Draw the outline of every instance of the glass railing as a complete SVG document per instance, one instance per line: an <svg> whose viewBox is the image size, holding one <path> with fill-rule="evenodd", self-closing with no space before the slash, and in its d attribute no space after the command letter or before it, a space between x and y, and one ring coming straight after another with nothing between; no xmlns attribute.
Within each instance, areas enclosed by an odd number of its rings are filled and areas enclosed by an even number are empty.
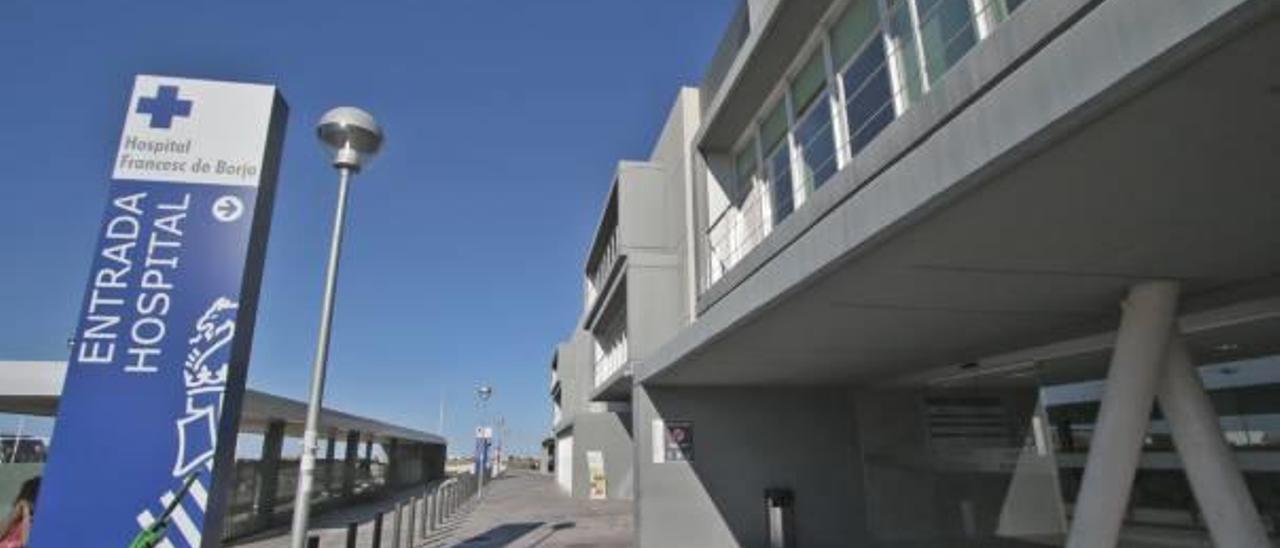
<svg viewBox="0 0 1280 548"><path fill-rule="evenodd" d="M890 0L872 35L835 72L826 90L805 112L795 114L789 132L790 140L774 151L758 151L750 180L737 182L738 196L731 196L732 204L713 220L705 234L708 251L700 285L704 291L735 266L780 223L861 152L895 119L902 114L1014 9L1025 0Z"/></svg>
<svg viewBox="0 0 1280 548"><path fill-rule="evenodd" d="M585 308L589 310L603 291L605 291L609 276L619 256L619 247L616 227L612 227L603 250L588 272L586 280L587 290L585 302Z"/></svg>
<svg viewBox="0 0 1280 548"><path fill-rule="evenodd" d="M602 340L598 339L596 345L596 361L594 371L595 383L597 387L601 385L624 366L629 358L627 335L624 329L618 329L606 334Z"/></svg>

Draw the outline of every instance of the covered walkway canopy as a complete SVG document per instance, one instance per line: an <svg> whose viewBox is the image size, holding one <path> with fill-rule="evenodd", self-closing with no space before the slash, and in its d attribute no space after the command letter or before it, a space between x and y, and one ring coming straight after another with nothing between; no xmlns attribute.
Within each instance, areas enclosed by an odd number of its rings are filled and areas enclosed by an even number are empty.
<svg viewBox="0 0 1280 548"><path fill-rule="evenodd" d="M56 413L66 371L66 363L53 361L0 361L0 412L53 417ZM264 434L272 421L284 421L286 436L302 436L306 417L306 402L299 401L247 388L242 411L240 432ZM384 442L393 439L428 444L445 445L445 439L441 436L325 408L321 414L320 431L360 432L362 441Z"/></svg>

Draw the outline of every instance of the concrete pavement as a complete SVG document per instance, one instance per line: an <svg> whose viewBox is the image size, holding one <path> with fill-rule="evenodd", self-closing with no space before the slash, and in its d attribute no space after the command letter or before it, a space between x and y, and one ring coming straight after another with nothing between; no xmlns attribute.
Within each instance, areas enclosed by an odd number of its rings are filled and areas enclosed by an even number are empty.
<svg viewBox="0 0 1280 548"><path fill-rule="evenodd" d="M587 547L616 548L632 546L633 523L631 502L575 500L560 492L553 477L535 472L514 470L487 485L484 501L469 501L450 519L422 539L415 538L413 548L583 548ZM372 548L374 534L373 515L384 514L380 548L402 548L407 545L408 529L407 517L402 524L402 546L393 546L394 502L384 501L355 506L317 516L311 531L321 539L320 548L341 548L346 546L346 522L359 522L356 547ZM288 531L283 527L273 531L231 544L243 548L284 548L288 546ZM399 498L419 494L417 490L405 491Z"/></svg>
<svg viewBox="0 0 1280 548"><path fill-rule="evenodd" d="M633 522L631 502L614 501L584 501L572 499L559 491L552 476L525 471L509 471L507 475L490 483L483 501L472 507L456 522L456 526L438 538L428 538L427 542L417 546L473 548L521 548L632 547Z"/></svg>

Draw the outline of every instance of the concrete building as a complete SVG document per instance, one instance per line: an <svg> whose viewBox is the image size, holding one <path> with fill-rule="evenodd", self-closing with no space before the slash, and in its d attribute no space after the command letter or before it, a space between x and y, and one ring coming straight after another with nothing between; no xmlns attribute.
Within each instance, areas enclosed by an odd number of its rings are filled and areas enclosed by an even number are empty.
<svg viewBox="0 0 1280 548"><path fill-rule="evenodd" d="M639 332L629 332L626 358L607 360L593 397L620 400L629 376L639 546L1167 546L1172 545L1267 546L1275 538L1280 507L1280 417L1273 395L1280 382L1280 186L1274 183L1280 163L1280 3L1273 0L747 0L741 4L697 94L697 112L687 115L690 219L671 221L669 211L649 210L655 220L688 230L682 262L686 308L638 350ZM650 299L628 278L628 306ZM599 341L602 324L589 314L583 327ZM661 184L679 187L682 177L666 173ZM772 515L765 493L784 509Z"/></svg>
<svg viewBox="0 0 1280 548"><path fill-rule="evenodd" d="M605 493L600 493L597 473L595 497L630 499L634 497L633 437L631 403L635 368L691 320L693 296L692 166L688 154L699 116L698 89L680 89L665 125L648 160L619 162L584 264L582 316L571 337L558 346L552 362L553 431L556 435L557 477L562 489L579 497L592 498L592 466L603 464Z"/></svg>
<svg viewBox="0 0 1280 548"><path fill-rule="evenodd" d="M444 477L446 441L437 435L325 408L320 417L322 455L317 459L313 511L322 512L380 498L394 492ZM306 403L250 389L245 394L237 439L236 480L229 498L229 507L223 537L229 539L244 537L289 522L296 485L300 442L305 423ZM66 362L34 361L0 361L0 412L39 417L55 417L66 372ZM0 500L11 501L22 481L41 474L43 462L0 463ZM57 451L56 430L49 449ZM121 440L122 446L129 446L130 440Z"/></svg>

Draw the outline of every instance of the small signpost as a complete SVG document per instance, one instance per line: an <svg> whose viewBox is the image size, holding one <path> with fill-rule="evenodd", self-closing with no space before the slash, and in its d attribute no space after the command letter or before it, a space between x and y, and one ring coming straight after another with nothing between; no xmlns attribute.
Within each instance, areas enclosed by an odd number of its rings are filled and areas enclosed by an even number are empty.
<svg viewBox="0 0 1280 548"><path fill-rule="evenodd" d="M693 421L665 421L661 419L653 419L653 462L657 464L669 462L692 462L694 457Z"/></svg>
<svg viewBox="0 0 1280 548"><path fill-rule="evenodd" d="M607 500L607 478L605 470L604 456L602 451L587 451L586 456L588 469L589 483L589 498L592 500Z"/></svg>
<svg viewBox="0 0 1280 548"><path fill-rule="evenodd" d="M32 538L33 547L126 546L144 530L165 531L157 545L180 547L219 546L229 482L234 480L233 450L249 355L287 108L274 86L142 75L135 79L109 187L108 198L72 348ZM167 509L171 520L168 527L154 526Z"/></svg>

